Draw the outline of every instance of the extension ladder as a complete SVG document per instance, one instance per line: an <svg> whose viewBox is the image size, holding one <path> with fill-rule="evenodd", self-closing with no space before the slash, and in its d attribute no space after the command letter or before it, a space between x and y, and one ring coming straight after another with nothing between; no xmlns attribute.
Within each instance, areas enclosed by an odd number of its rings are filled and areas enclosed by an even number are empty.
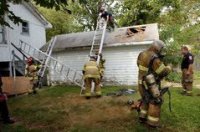
<svg viewBox="0 0 200 132"><path fill-rule="evenodd" d="M52 50L54 46L55 40L56 42L56 37L55 37L50 41L49 46L46 52L46 53L38 49L33 47L25 42L21 41L20 42L18 45L15 45L16 48L23 53L34 58L36 60L42 64L41 70L40 70L38 74L40 74L39 75L41 79L44 75L45 71L47 68L51 69L55 71L60 75L63 76L66 81L68 81L68 80L73 83L81 87L82 87L82 82L83 82L82 78L82 74L79 72L71 68L70 68L66 65L60 62L56 59L51 56ZM14 45L13 43L12 45Z"/></svg>
<svg viewBox="0 0 200 132"><path fill-rule="evenodd" d="M90 51L89 57L90 56L97 56L97 65L99 65L100 59L101 57L100 56L102 53L103 46L106 32L107 26L107 20L106 22L104 18L100 18L100 16L97 21L97 25L94 35L91 48ZM81 88L80 96L81 95L82 95L84 89L85 89L84 85L84 81ZM92 83L92 88L91 90L93 93L94 89L94 83Z"/></svg>
<svg viewBox="0 0 200 132"><path fill-rule="evenodd" d="M100 60L100 55L102 52L104 42L106 31L107 25L107 21L106 21L102 18L100 18L102 19L98 18L97 25L94 35L91 48L90 52L90 56L96 56L97 54L97 64L99 64Z"/></svg>

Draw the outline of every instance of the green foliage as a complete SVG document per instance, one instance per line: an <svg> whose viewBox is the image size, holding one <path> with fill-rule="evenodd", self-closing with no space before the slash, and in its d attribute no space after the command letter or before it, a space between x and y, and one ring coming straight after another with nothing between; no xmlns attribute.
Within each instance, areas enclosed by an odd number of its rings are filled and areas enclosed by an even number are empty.
<svg viewBox="0 0 200 132"><path fill-rule="evenodd" d="M97 24L97 20L99 13L99 11L102 5L105 4L106 4L107 7L110 13L111 12L116 8L114 7L112 7L112 10L110 7L115 0L104 0L104 2L101 1L103 0L88 0L82 1L80 0L80 2L71 3L68 7L72 12L72 14L80 25L82 25L82 28L86 31L96 30L95 29Z"/></svg>
<svg viewBox="0 0 200 132"><path fill-rule="evenodd" d="M176 1L172 0L163 1L157 0L124 0L122 7L122 10L119 16L120 17L119 24L119 25L123 26L127 26L139 24L143 24L152 23L157 21L162 12L163 7L167 7L178 8L179 4L178 6L177 0Z"/></svg>
<svg viewBox="0 0 200 132"><path fill-rule="evenodd" d="M166 80L171 82L180 83L181 81L181 73L175 72L171 72L166 78Z"/></svg>
<svg viewBox="0 0 200 132"><path fill-rule="evenodd" d="M69 33L74 32L82 31L83 30L80 24L76 23L73 16L66 13L67 12L61 11L57 11L54 9L49 9L38 6L37 5L38 10L42 13L53 26L53 28L49 29L47 29L47 40L48 40L52 39L50 38L56 35Z"/></svg>
<svg viewBox="0 0 200 132"><path fill-rule="evenodd" d="M167 45L166 46L166 55L163 59L164 63L167 64L172 64L174 66L180 65L181 63L182 57L181 53L180 48L181 47L179 43L175 43L171 44L171 43Z"/></svg>
<svg viewBox="0 0 200 132"><path fill-rule="evenodd" d="M8 22L4 18L4 17L7 13L8 18L16 24L20 23L21 22L22 22L21 18L16 16L11 10L10 12L9 6L9 2L13 3L17 3L18 4L24 2L22 1L31 2L35 2L37 6L38 5L39 5L43 7L50 8L55 8L57 10L64 10L70 14L72 12L66 8L68 7L66 7L68 3L67 4L68 0L1 0L0 3L0 19L1 17L0 21L0 25L3 25L10 26Z"/></svg>
<svg viewBox="0 0 200 132"><path fill-rule="evenodd" d="M9 10L9 6L8 2L19 3L23 2L21 1L23 0L1 0L0 3L0 25L4 25L10 27L10 26L7 22L7 20L6 22L4 18L5 16L3 15L7 14L7 17L12 21L14 22L12 23L19 24L17 23L22 22L21 18L17 16L15 16L15 14L11 11ZM26 1L28 0L24 0Z"/></svg>

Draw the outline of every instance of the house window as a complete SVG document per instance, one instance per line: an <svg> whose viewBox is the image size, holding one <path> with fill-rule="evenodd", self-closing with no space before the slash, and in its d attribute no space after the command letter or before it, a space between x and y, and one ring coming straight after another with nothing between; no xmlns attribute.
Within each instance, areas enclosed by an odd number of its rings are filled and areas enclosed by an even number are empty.
<svg viewBox="0 0 200 132"><path fill-rule="evenodd" d="M29 34L29 23L27 21L23 21L25 22L22 22L22 34Z"/></svg>
<svg viewBox="0 0 200 132"><path fill-rule="evenodd" d="M5 44L5 34L4 29L0 24L0 44Z"/></svg>

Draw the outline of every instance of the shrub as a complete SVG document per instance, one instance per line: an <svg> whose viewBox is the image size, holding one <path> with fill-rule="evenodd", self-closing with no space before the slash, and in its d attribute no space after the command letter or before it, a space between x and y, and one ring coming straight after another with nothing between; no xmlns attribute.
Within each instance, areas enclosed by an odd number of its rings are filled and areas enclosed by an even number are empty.
<svg viewBox="0 0 200 132"><path fill-rule="evenodd" d="M166 78L167 81L179 83L181 82L181 73L177 72L171 72Z"/></svg>

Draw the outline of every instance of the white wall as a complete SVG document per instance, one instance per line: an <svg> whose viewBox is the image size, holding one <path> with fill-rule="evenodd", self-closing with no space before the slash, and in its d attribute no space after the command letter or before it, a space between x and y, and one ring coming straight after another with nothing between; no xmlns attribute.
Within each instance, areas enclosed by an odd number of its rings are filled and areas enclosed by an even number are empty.
<svg viewBox="0 0 200 132"><path fill-rule="evenodd" d="M21 24L17 25L16 25L11 22L9 22L11 26L14 29L12 29L8 27L6 29L6 38L7 44L3 46L5 47L3 49L1 45L0 46L0 51L2 55L1 57L0 55L0 61L10 61L11 56L11 52L13 48L10 45L11 42L15 44L19 44L19 40L23 40L23 41L28 43L37 48L39 48L45 44L46 42L46 34L44 25L26 8L22 5L16 5L10 4L10 10L12 10L15 14L17 16L21 17L21 19L22 19L29 22L29 34L22 34L22 29ZM6 58L3 57L7 56L6 57ZM7 49L6 47L7 45ZM5 49L7 50L4 50Z"/></svg>
<svg viewBox="0 0 200 132"><path fill-rule="evenodd" d="M142 46L131 46L115 47L105 48L103 51L103 56L106 60L105 67L106 67L105 71L105 75L104 77L105 79L114 80L119 82L125 85L136 85L137 83L138 69L136 63L137 58L139 53L148 47L144 45ZM72 50L70 51L60 52L52 54L54 55L52 56L58 59L58 60L72 68L73 68L81 72L84 64L88 61L88 58L89 50ZM65 80L58 74L52 70L50 70L50 76L52 81L54 81Z"/></svg>

